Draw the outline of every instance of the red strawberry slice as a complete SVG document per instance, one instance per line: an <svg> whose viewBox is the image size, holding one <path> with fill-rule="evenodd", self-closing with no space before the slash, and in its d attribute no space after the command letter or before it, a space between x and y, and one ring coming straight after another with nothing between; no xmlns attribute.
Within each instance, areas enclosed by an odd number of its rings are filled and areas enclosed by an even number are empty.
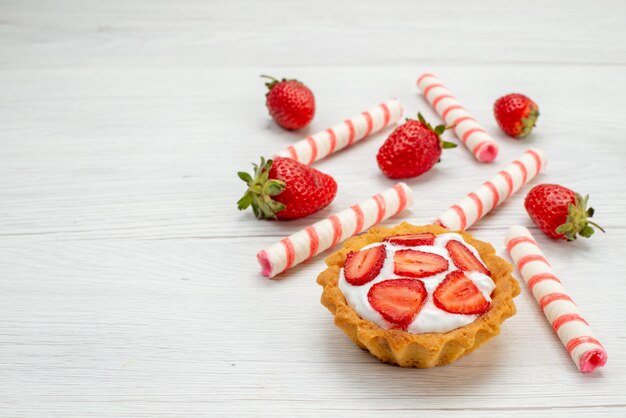
<svg viewBox="0 0 626 418"><path fill-rule="evenodd" d="M370 289L368 293L368 301L373 308L382 315L385 320L395 325L400 329L405 330L417 314L421 309L425 301L427 294L424 284L420 280L414 279L395 279L393 280L387 280L374 284Z"/></svg>
<svg viewBox="0 0 626 418"><path fill-rule="evenodd" d="M491 277L491 273L474 255L465 245L458 241L454 240L451 240L445 245L456 267L464 271L474 271L482 273Z"/></svg>
<svg viewBox="0 0 626 418"><path fill-rule="evenodd" d="M385 238L384 241L399 245L410 246L418 246L423 245L430 246L434 245L435 237L434 233L420 233L418 234L408 234L396 235Z"/></svg>
<svg viewBox="0 0 626 418"><path fill-rule="evenodd" d="M359 286L367 283L374 279L380 272L386 258L386 253L384 244L368 249L349 253L346 259L344 267L344 274L347 282L355 286Z"/></svg>
<svg viewBox="0 0 626 418"><path fill-rule="evenodd" d="M394 255L394 273L398 275L420 278L434 275L447 270L449 265L448 261L441 256L436 254L417 250L408 249L396 251Z"/></svg>
<svg viewBox="0 0 626 418"><path fill-rule="evenodd" d="M451 313L460 314L482 314L488 309L490 304L485 298L478 287L459 269L448 274L444 280L439 285L433 294L433 298L435 305L441 309Z"/></svg>

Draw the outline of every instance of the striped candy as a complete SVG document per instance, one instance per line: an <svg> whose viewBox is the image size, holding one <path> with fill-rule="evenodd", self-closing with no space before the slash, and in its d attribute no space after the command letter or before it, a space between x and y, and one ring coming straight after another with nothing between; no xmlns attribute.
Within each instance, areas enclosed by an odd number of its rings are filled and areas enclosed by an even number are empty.
<svg viewBox="0 0 626 418"><path fill-rule="evenodd" d="M397 99L392 99L349 119L324 131L310 136L278 152L276 156L292 158L304 164L310 164L359 141L374 133L379 131L388 126L397 122L402 116L404 112L403 107Z"/></svg>
<svg viewBox="0 0 626 418"><path fill-rule="evenodd" d="M469 113L465 109L442 83L433 74L425 73L418 78L417 84L427 100L435 110L442 118L447 126L455 126L454 130L456 135L471 152L478 161L483 162L491 162L497 157L498 151L498 146L495 142Z"/></svg>
<svg viewBox="0 0 626 418"><path fill-rule="evenodd" d="M604 366L607 361L607 353L601 344L595 337L588 323L581 314L577 306L562 285L560 279L556 276L547 260L528 230L522 226L514 226L509 229L505 242L506 248L552 327L556 333L580 371L584 373L592 372L598 367Z"/></svg>
<svg viewBox="0 0 626 418"><path fill-rule="evenodd" d="M476 222L534 178L545 166L546 162L543 151L536 149L529 149L523 155L478 188L474 192L470 193L456 204L452 206L439 216L435 222L448 229L455 230L466 230Z"/></svg>
<svg viewBox="0 0 626 418"><path fill-rule="evenodd" d="M405 183L399 183L392 187L359 204L355 205L324 220L318 222L286 238L259 252L257 258L265 277L270 278L330 248L352 236L360 233L374 225L398 214L411 205L413 200L412 191Z"/></svg>

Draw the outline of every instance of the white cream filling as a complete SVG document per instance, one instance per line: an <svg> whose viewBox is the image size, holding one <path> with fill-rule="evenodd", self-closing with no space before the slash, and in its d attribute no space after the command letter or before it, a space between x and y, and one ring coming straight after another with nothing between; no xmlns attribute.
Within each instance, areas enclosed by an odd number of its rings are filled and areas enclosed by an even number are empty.
<svg viewBox="0 0 626 418"><path fill-rule="evenodd" d="M388 323L370 304L367 297L370 288L375 284L386 280L404 278L394 273L393 257L396 251L402 249L412 249L437 254L448 260L449 265L446 271L424 278L420 278L424 284L428 294L425 302L422 308L408 327L407 331L414 334L432 332L443 333L471 323L477 319L478 315L453 314L440 309L434 304L432 294L448 273L457 269L445 248L446 243L451 240L456 240L462 243L482 262L477 250L465 242L460 234L453 233L447 233L436 236L434 246L419 246L409 247L386 242L374 243L362 248L362 250L384 244L386 248L386 259L379 275L373 280L363 286L354 286L346 282L343 269L341 269L339 280L339 287L351 308L357 312L361 318L374 322L384 329L392 328L392 324ZM476 285L480 289L487 301L491 302L491 294L495 288L495 284L488 275L477 272L471 272L466 274Z"/></svg>

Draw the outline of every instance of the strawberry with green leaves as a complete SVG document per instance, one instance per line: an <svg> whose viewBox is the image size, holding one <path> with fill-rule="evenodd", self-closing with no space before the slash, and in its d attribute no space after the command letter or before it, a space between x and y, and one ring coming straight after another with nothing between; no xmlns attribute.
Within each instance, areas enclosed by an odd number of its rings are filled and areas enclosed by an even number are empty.
<svg viewBox="0 0 626 418"><path fill-rule="evenodd" d="M244 195L238 202L238 210L243 210L251 206L256 217L260 219L270 219L287 220L305 217L326 207L335 197L337 190L337 184L332 177L317 170L289 158L278 157L273 160L266 161L262 157L260 165L253 164L254 170L254 176L244 172L239 172L238 176L249 186Z"/></svg>
<svg viewBox="0 0 626 418"><path fill-rule="evenodd" d="M594 208L587 208L589 195L583 197L579 194L563 186L555 184L541 184L532 188L526 196L524 205L527 212L539 229L552 239L561 239L571 241L576 239L578 235L588 238L594 233L593 226L604 232L603 228L590 220L594 213Z"/></svg>
<svg viewBox="0 0 626 418"><path fill-rule="evenodd" d="M303 128L309 124L314 117L316 105L314 96L311 90L305 85L298 80L290 79L284 79L278 80L273 77L262 75L271 81L265 83L269 90L266 96L266 105L271 116L278 125L288 130L295 130Z"/></svg>
<svg viewBox="0 0 626 418"><path fill-rule="evenodd" d="M433 128L419 113L418 120L409 119L402 125L394 130L378 151L377 158L378 166L385 175L395 179L416 177L430 170L440 160L442 149L453 148L457 145L443 140L439 137L447 128L443 125L439 125Z"/></svg>
<svg viewBox="0 0 626 418"><path fill-rule="evenodd" d="M523 138L529 135L536 124L539 113L538 107L536 103L526 96L516 93L503 96L494 103L494 115L497 122L501 129L508 135L517 139Z"/></svg>

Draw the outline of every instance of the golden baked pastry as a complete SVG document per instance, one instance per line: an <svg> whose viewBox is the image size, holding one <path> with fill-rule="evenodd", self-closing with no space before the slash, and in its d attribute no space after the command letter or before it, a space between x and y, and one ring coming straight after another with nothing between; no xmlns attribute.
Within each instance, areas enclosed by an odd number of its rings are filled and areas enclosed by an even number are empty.
<svg viewBox="0 0 626 418"><path fill-rule="evenodd" d="M487 310L470 323L446 332L434 332L412 333L402 329L386 329L369 320L363 319L348 303L339 285L341 270L350 252L357 251L368 245L383 241L387 237L404 234L420 234L429 232L436 235L452 232L436 225L416 226L407 223L403 223L393 228L377 227L371 228L368 232L345 241L343 248L326 259L327 269L320 274L317 281L323 288L321 302L335 317L335 324L340 328L360 347L367 350L381 361L405 367L425 368L448 364L469 353L499 333L500 327L504 320L514 315L516 311L513 299L521 291L518 284L511 274L513 268L509 263L496 255L494 249L491 245L475 239L465 232L457 232L465 242L474 248L489 271L495 287Z"/></svg>

